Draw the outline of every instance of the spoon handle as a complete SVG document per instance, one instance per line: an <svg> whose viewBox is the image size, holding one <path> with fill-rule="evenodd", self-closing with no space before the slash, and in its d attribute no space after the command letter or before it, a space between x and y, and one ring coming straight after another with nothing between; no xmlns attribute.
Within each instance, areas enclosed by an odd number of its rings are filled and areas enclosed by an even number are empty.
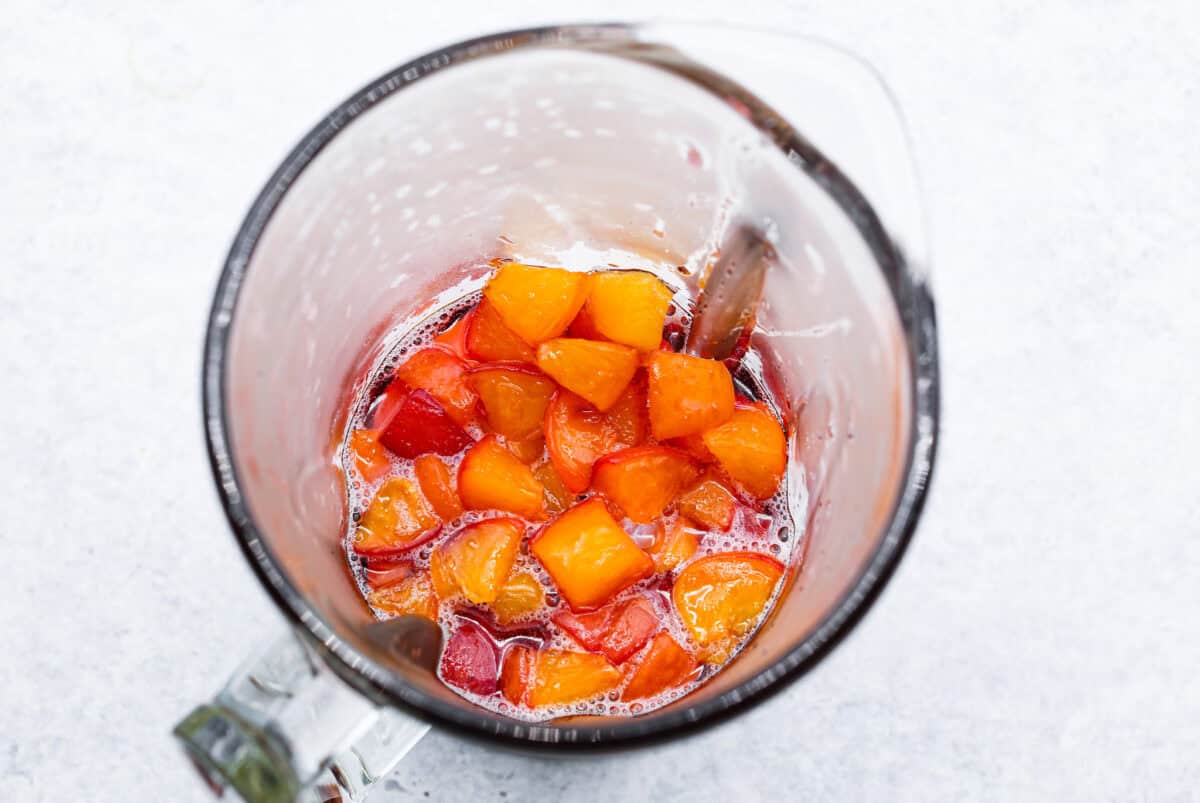
<svg viewBox="0 0 1200 803"><path fill-rule="evenodd" d="M739 341L755 324L757 307L761 299L767 269L774 256L772 247L757 229L747 224L740 224L733 227L722 244L717 261L710 272L699 294L695 313L685 346L685 351L695 356L724 360L732 354Z"/></svg>

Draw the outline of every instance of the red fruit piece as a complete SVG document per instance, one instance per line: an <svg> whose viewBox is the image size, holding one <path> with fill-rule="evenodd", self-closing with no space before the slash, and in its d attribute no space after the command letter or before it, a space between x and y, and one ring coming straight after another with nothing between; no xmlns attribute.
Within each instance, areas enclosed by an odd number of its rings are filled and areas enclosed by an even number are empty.
<svg viewBox="0 0 1200 803"><path fill-rule="evenodd" d="M369 587L375 591L398 583L406 579L414 573L413 563L407 560L398 562L385 560L371 560L367 565L365 572L365 578Z"/></svg>
<svg viewBox="0 0 1200 803"><path fill-rule="evenodd" d="M721 363L688 355L658 351L650 354L646 360L649 382L648 396L651 427L655 438L661 440L699 433L724 423L733 413L735 398L732 379L727 368Z"/></svg>
<svg viewBox="0 0 1200 803"><path fill-rule="evenodd" d="M489 364L472 369L468 381L481 400L489 425L505 438L519 441L541 433L547 407L556 390L554 381L532 368L517 364Z"/></svg>
<svg viewBox="0 0 1200 803"><path fill-rule="evenodd" d="M495 309L507 327L514 332L529 345L536 345L562 334L577 314L586 299L586 274L572 272L561 269L526 265L518 263L506 263L499 268L489 281L483 292L485 298Z"/></svg>
<svg viewBox="0 0 1200 803"><path fill-rule="evenodd" d="M434 537L440 529L441 523L414 483L406 479L394 477L384 482L376 493L359 523L354 537L353 548L356 553L367 556L381 556L396 555L411 549Z"/></svg>
<svg viewBox="0 0 1200 803"><path fill-rule="evenodd" d="M552 462L568 489L574 493L581 493L589 487L594 462L604 455L619 448L618 434L609 419L575 394L560 390L549 404L545 421L545 438L548 453Z"/></svg>
<svg viewBox="0 0 1200 803"><path fill-rule="evenodd" d="M727 422L704 433L703 438L706 447L713 453L722 469L750 494L760 499L770 498L778 488L787 465L786 438L778 420L760 404L739 405Z"/></svg>
<svg viewBox="0 0 1200 803"><path fill-rule="evenodd" d="M349 441L349 448L357 471L369 482L375 482L390 471L391 463L384 448L379 442L377 433L371 430L360 429L352 432Z"/></svg>
<svg viewBox="0 0 1200 803"><path fill-rule="evenodd" d="M650 523L660 516L682 490L694 482L701 473L695 461L683 452L663 446L642 446L616 452L596 462L594 470L593 486L620 507L629 518L641 523Z"/></svg>
<svg viewBox="0 0 1200 803"><path fill-rule="evenodd" d="M462 620L460 625L448 641L441 656L440 673L444 682L451 686L483 696L489 695L497 691L498 659L496 646L486 632L478 625L468 620Z"/></svg>
<svg viewBox="0 0 1200 803"><path fill-rule="evenodd" d="M611 516L602 500L591 498L573 507L539 532L530 543L530 552L541 562L572 609L587 610L603 604L620 591L651 574L654 568L653 562Z"/></svg>
<svg viewBox="0 0 1200 803"><path fill-rule="evenodd" d="M537 366L559 384L590 402L600 411L606 410L615 403L637 371L639 361L636 350L619 344L572 338L556 338L540 344L537 351Z"/></svg>
<svg viewBox="0 0 1200 803"><path fill-rule="evenodd" d="M383 432L393 420L407 398L410 391L402 382L392 381L378 397L373 401L369 414L369 425L377 434Z"/></svg>
<svg viewBox="0 0 1200 803"><path fill-rule="evenodd" d="M443 461L434 455L422 455L414 460L414 471L422 493L442 520L448 523L462 514L463 508L454 485L454 479L449 469Z"/></svg>
<svg viewBox="0 0 1200 803"><path fill-rule="evenodd" d="M437 596L442 599L461 594L474 604L490 604L494 602L508 578L516 558L526 526L516 519L506 517L485 520L468 526L435 548L430 558L430 571Z"/></svg>
<svg viewBox="0 0 1200 803"><path fill-rule="evenodd" d="M467 365L462 359L438 347L428 347L415 352L396 372L396 377L410 388L428 391L443 407L453 420L461 426L470 423L474 418L478 399L474 391L467 382Z"/></svg>
<svg viewBox="0 0 1200 803"><path fill-rule="evenodd" d="M522 462L500 443L495 435L487 435L467 452L459 468L458 483L459 495L466 509L479 510L493 509L509 512L530 519L540 519L545 517L544 488L527 465Z"/></svg>
<svg viewBox="0 0 1200 803"><path fill-rule="evenodd" d="M622 701L631 701L651 697L669 689L679 686L695 678L700 667L699 663L665 631L657 634L633 673L621 697Z"/></svg>
<svg viewBox="0 0 1200 803"><path fill-rule="evenodd" d="M593 612L577 614L563 610L554 615L553 621L581 645L590 651L603 653L613 663L621 663L639 650L660 628L658 613L646 598L640 596L606 606Z"/></svg>
<svg viewBox="0 0 1200 803"><path fill-rule="evenodd" d="M711 530L728 531L732 525L735 513L736 501L732 494L716 480L710 478L704 480L680 496L677 501L679 512Z"/></svg>
<svg viewBox="0 0 1200 803"><path fill-rule="evenodd" d="M379 439L387 449L401 457L414 458L430 453L445 455L455 454L472 443L472 439L447 413L434 397L426 390L414 390L406 396Z"/></svg>
<svg viewBox="0 0 1200 803"><path fill-rule="evenodd" d="M468 355L482 362L515 362L534 364L536 360L534 349L522 340L516 333L509 329L492 304L484 297L474 311L466 335L466 347Z"/></svg>

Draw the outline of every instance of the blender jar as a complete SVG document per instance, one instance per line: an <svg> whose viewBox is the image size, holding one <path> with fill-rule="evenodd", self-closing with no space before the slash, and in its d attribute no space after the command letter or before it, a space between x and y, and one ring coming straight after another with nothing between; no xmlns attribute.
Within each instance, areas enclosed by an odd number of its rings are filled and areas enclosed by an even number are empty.
<svg viewBox="0 0 1200 803"><path fill-rule="evenodd" d="M500 34L458 44L408 63L360 90L309 133L267 183L236 237L214 298L204 359L204 413L212 466L232 529L265 587L292 623L292 631L250 661L211 703L197 708L175 731L215 790L232 789L248 800L354 799L399 760L431 723L511 745L556 749L627 745L689 732L762 699L813 665L861 616L889 576L914 530L932 465L937 419L936 335L918 193L902 122L882 83L862 62L831 45L799 37L702 25L562 26ZM480 709L445 688L427 666L393 651L348 576L342 544L347 493L333 456L353 392L382 350L382 337L394 324L427 315L483 281L492 257L589 268L611 264L653 271L692 296L725 231L742 219L768 231L779 259L769 272L753 340L788 420L796 546L784 593L752 641L712 681L667 706L635 718L576 717L531 725Z"/></svg>

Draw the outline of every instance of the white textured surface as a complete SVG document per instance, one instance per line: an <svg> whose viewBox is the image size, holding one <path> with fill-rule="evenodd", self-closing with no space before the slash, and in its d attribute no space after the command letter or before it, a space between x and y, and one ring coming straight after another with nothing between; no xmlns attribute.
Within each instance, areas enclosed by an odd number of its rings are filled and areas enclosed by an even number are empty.
<svg viewBox="0 0 1200 803"><path fill-rule="evenodd" d="M431 734L384 785L376 800L810 799L815 800L1187 800L1200 788L1200 501L1196 488L1200 408L1200 180L1196 152L1200 81L1195 3L1093 3L737 4L692 0L685 13L805 29L850 44L884 71L908 113L931 207L945 377L943 438L934 491L916 542L881 602L849 641L808 678L746 716L684 743L595 759L531 759ZM231 235L260 184L305 129L355 87L410 55L471 33L562 17L561 3L414 3L241 5L220 14L203 4L17 2L0 19L0 456L0 636L0 799L7 801L200 801L206 798L166 735L175 719L212 691L252 643L277 631L278 618L226 534L203 454L198 407L198 362L207 298ZM673 13L664 2L615 0L574 4L579 18Z"/></svg>

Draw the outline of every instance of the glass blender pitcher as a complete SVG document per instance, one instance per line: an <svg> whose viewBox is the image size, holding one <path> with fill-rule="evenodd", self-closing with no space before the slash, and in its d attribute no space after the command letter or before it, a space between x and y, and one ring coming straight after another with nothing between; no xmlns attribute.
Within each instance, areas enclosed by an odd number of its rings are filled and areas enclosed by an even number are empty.
<svg viewBox="0 0 1200 803"><path fill-rule="evenodd" d="M898 562L917 523L932 468L938 417L936 329L919 195L903 125L885 87L866 65L834 46L807 38L708 25L622 24L516 30L456 44L405 64L354 94L307 135L268 181L236 236L213 301L203 364L204 416L212 468L233 533L264 586L292 624L289 632L249 661L213 700L181 721L175 733L214 791L234 791L248 801L357 800L433 725L499 744L556 751L631 746L704 728L771 695L819 661L868 609ZM789 488L798 538L784 593L752 641L714 679L664 707L634 718L576 717L532 724L480 709L443 686L429 666L382 635L347 571L342 543L347 494L333 457L354 389L380 355L382 334L481 285L489 258L510 257L535 264L628 267L653 271L692 295L730 225L747 220L768 233L779 262L769 270L753 339L785 407L793 472Z"/></svg>

